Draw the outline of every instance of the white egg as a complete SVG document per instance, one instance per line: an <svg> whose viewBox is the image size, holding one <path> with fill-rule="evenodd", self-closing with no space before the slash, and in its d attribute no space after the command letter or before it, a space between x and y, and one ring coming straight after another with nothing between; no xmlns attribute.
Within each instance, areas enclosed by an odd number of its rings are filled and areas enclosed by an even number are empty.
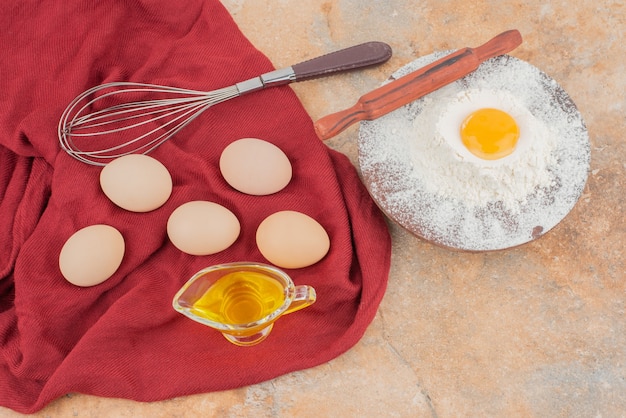
<svg viewBox="0 0 626 418"><path fill-rule="evenodd" d="M214 202L202 201L193 201L180 205L170 216L167 223L167 233L174 246L185 253L193 255L210 255L224 250L234 243L240 234L240 223L236 216L228 209Z"/></svg>
<svg viewBox="0 0 626 418"><path fill-rule="evenodd" d="M172 191L172 180L169 172L165 166L157 160L149 156L140 154L130 154L116 159L107 164L102 170L100 176L101 187L106 196L116 205L129 211L138 212L147 212L158 208L166 202Z"/></svg>
<svg viewBox="0 0 626 418"><path fill-rule="evenodd" d="M85 227L74 233L66 242L62 248L59 257L59 267L62 274L68 282L81 287L87 287L99 284L111 277L118 269L122 261L125 250L125 242L120 232L112 226L100 224Z"/></svg>
<svg viewBox="0 0 626 418"><path fill-rule="evenodd" d="M220 157L219 164L220 170L227 183L240 192L252 195L267 195L275 193L286 187L292 178L292 166L286 154L274 144L260 139L252 138L244 138L233 142L224 149Z"/></svg>
<svg viewBox="0 0 626 418"><path fill-rule="evenodd" d="M303 268L316 263L326 256L330 248L330 240L328 234L321 224L308 215L295 211L286 210L273 213L263 220L257 229L256 238L258 249L266 259L276 266L284 268Z"/></svg>
<svg viewBox="0 0 626 418"><path fill-rule="evenodd" d="M443 111L436 125L437 131L446 142L455 152L459 160L470 161L485 166L494 166L509 162L516 158L532 145L534 128L537 124L534 117L522 102L510 93L502 90L495 91L483 90L467 90L459 93ZM508 113L517 123L520 133L515 150L509 155L500 159L490 160L485 160L473 154L463 143L460 132L464 120L472 113L482 108L494 108Z"/></svg>

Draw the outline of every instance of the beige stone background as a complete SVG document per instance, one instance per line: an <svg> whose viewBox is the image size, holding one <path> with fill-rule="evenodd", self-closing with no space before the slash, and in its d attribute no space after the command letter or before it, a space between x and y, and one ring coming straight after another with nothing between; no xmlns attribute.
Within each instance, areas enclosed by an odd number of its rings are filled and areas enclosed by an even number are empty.
<svg viewBox="0 0 626 418"><path fill-rule="evenodd" d="M230 417L616 417L626 416L626 300L624 190L626 162L626 7L623 0L526 1L496 0L308 0L223 0L244 34L280 68L330 51L373 39L390 43L395 54L389 62L374 69L292 85L313 120L352 105L359 96L378 86L395 69L432 51L477 46L506 29L519 28L525 42L510 54L528 61L556 79L576 103L588 127L592 149L591 170L582 198L565 220L541 239L514 249L490 253L469 254L438 248L389 223L393 239L392 264L388 289L376 317L361 341L347 353L319 367L289 374L255 386L152 403L69 394L33 416L44 417ZM329 146L348 155L356 165L356 126L327 142ZM0 407L0 418L21 416Z"/></svg>

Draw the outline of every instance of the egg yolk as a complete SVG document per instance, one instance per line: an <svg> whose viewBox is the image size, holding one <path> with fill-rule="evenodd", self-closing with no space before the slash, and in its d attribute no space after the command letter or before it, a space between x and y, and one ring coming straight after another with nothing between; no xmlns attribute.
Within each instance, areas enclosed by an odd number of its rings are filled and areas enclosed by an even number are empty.
<svg viewBox="0 0 626 418"><path fill-rule="evenodd" d="M466 117L461 126L461 138L463 143L471 153L482 159L489 160L496 160L510 155L514 150L519 137L519 128L514 118L507 113L498 109L488 108L484 108L475 111Z"/></svg>

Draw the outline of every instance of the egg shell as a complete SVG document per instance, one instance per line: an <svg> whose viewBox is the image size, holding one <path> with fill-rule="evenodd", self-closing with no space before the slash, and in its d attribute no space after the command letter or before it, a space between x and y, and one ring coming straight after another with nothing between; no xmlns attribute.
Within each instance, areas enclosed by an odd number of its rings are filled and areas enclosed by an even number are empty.
<svg viewBox="0 0 626 418"><path fill-rule="evenodd" d="M59 257L59 269L67 281L77 286L86 287L97 285L111 277L117 270L122 262L125 250L125 244L122 234L112 226L101 224L96 224L81 229L73 234L65 243L61 250Z"/></svg>
<svg viewBox="0 0 626 418"><path fill-rule="evenodd" d="M224 250L234 243L240 234L240 223L236 216L228 209L223 206L213 202L203 201L192 201L183 204L173 211L167 222L167 233L174 246L185 253L193 255L208 255L217 253Z"/></svg>
<svg viewBox="0 0 626 418"><path fill-rule="evenodd" d="M134 212L147 212L157 209L165 203L171 194L173 185L171 175L165 166L157 160L149 156L140 154L130 154L116 159L107 164L102 170L100 176L101 187L106 196L116 205L126 210Z"/></svg>
<svg viewBox="0 0 626 418"><path fill-rule="evenodd" d="M220 157L219 165L222 175L228 184L240 192L252 195L266 195L275 193L285 188L292 178L292 166L286 154L274 144L260 139L252 138L243 138L233 142L224 149Z"/></svg>
<svg viewBox="0 0 626 418"><path fill-rule="evenodd" d="M256 233L256 241L261 254L271 263L282 268L301 268L309 266L319 261L328 253L330 246L330 240L327 232L316 220L309 216L296 211L280 211L269 216L260 223Z"/></svg>

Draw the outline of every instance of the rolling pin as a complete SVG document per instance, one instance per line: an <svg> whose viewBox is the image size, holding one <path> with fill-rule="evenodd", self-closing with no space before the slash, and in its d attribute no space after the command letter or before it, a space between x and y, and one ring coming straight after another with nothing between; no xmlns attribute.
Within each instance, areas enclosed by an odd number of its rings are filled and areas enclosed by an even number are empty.
<svg viewBox="0 0 626 418"><path fill-rule="evenodd" d="M316 133L321 140L326 140L338 134L356 122L364 120L373 120L424 96L475 71L481 63L488 59L510 52L522 43L522 38L519 30L509 30L498 35L479 47L473 48L464 48L442 58L424 67L386 84L360 97L356 104L349 108L323 117L314 123Z"/></svg>

